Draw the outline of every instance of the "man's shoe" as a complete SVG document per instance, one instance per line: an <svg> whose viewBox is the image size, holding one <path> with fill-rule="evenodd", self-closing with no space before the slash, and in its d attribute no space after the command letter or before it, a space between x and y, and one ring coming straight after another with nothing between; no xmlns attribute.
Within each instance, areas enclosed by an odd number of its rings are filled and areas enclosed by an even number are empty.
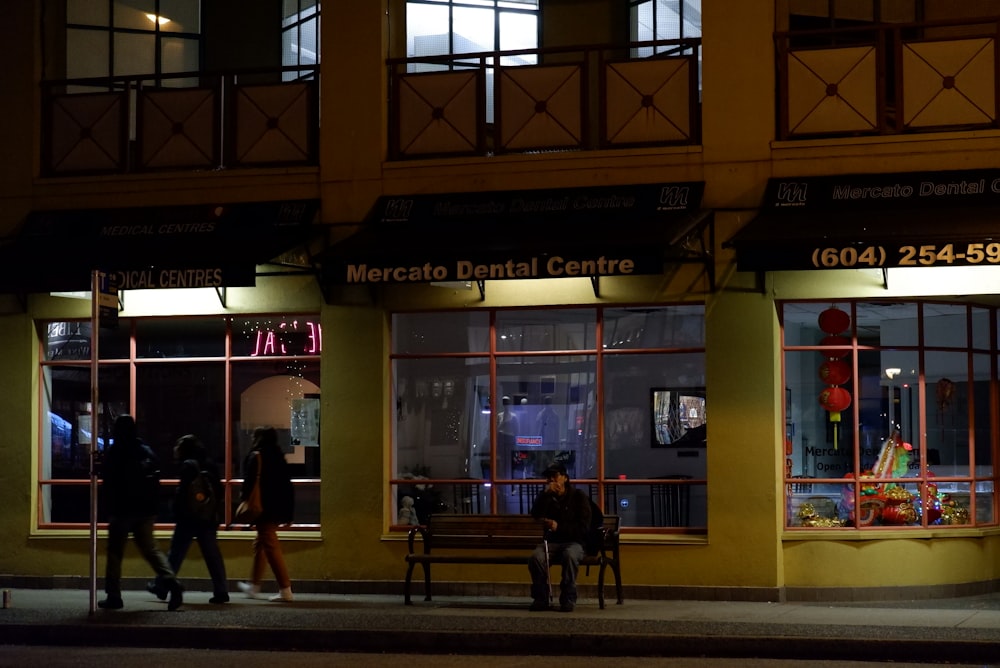
<svg viewBox="0 0 1000 668"><path fill-rule="evenodd" d="M529 608L530 611L545 611L549 610L549 603L545 600L539 600L535 599L532 603Z"/></svg>
<svg viewBox="0 0 1000 668"><path fill-rule="evenodd" d="M260 587L254 584L240 581L238 583L238 587L248 598L255 599L259 597L260 591Z"/></svg>
<svg viewBox="0 0 1000 668"><path fill-rule="evenodd" d="M98 602L98 607L102 609L116 610L124 608L124 604L122 598L119 596L108 596L105 600Z"/></svg>
<svg viewBox="0 0 1000 668"><path fill-rule="evenodd" d="M168 604L168 610L173 611L178 609L183 604L183 587L175 579L170 586L170 596Z"/></svg>
<svg viewBox="0 0 1000 668"><path fill-rule="evenodd" d="M146 590L150 593L156 596L159 600L164 601L167 599L168 592L166 588L160 585L155 581L147 581Z"/></svg>
<svg viewBox="0 0 1000 668"><path fill-rule="evenodd" d="M571 602L563 602L560 606L560 611L566 613L573 612L575 608L575 604Z"/></svg>
<svg viewBox="0 0 1000 668"><path fill-rule="evenodd" d="M215 595L209 599L209 603L214 604L224 604L229 602L230 598L228 593L223 593Z"/></svg>

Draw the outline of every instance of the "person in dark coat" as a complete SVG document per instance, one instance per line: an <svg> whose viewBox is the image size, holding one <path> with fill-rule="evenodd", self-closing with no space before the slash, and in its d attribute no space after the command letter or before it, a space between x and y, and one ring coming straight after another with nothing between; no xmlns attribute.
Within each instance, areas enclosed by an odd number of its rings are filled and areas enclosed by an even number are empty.
<svg viewBox="0 0 1000 668"><path fill-rule="evenodd" d="M253 545L253 564L249 582L239 582L239 588L250 598L257 598L260 594L260 584L264 576L265 564L269 564L280 588L277 595L270 597L270 601L293 601L290 579L277 534L278 527L292 523L294 508L294 495L289 468L278 442L277 431L272 427L258 427L253 432L251 449L244 463L244 480L241 490L241 500L246 500L250 494L256 481L259 469L259 478L262 512L256 523L257 535Z"/></svg>
<svg viewBox="0 0 1000 668"><path fill-rule="evenodd" d="M580 562L585 554L584 546L591 521L591 508L588 496L570 483L565 466L553 463L543 474L548 483L534 501L530 514L544 523L546 542L538 546L533 552L528 566L532 581L531 592L533 600L529 610L536 611L549 609L549 566L561 564L560 599L560 611L573 612L577 599L577 587L576 580Z"/></svg>
<svg viewBox="0 0 1000 668"><path fill-rule="evenodd" d="M120 609L124 606L121 591L122 560L128 537L131 533L141 554L150 565L170 595L168 609L175 610L182 604L182 588L166 557L157 544L153 531L159 503L159 462L154 452L138 437L135 421L131 415L120 415L114 423L112 442L106 450L102 470L103 488L109 519L105 583L106 599L97 603L101 609Z"/></svg>
<svg viewBox="0 0 1000 668"><path fill-rule="evenodd" d="M193 434L187 434L178 439L174 448L174 459L180 466L178 487L173 503L175 525L168 554L168 561L175 574L179 572L192 542L197 541L213 585L213 595L208 601L213 604L224 604L230 601L225 565L217 540L217 530L220 519L219 512L223 504L224 490L218 470L200 439ZM214 499L207 511L212 516L204 516L193 511L189 502L195 480L200 474L204 474L211 486ZM168 591L160 579L147 585L148 590L162 600L166 598Z"/></svg>

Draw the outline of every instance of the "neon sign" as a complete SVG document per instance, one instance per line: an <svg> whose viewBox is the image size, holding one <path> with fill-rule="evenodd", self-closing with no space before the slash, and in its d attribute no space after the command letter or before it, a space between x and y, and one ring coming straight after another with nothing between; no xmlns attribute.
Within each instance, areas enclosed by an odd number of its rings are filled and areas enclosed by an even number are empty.
<svg viewBox="0 0 1000 668"><path fill-rule="evenodd" d="M322 329L319 323L307 321L301 323L296 320L289 322L282 322L274 328L260 328L256 330L254 347L251 357L266 356L295 355L319 355L322 350Z"/></svg>

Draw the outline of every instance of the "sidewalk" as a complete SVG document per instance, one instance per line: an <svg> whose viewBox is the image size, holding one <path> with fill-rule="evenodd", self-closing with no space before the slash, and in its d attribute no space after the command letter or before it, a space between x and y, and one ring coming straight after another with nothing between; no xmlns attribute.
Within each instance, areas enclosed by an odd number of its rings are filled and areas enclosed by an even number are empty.
<svg viewBox="0 0 1000 668"><path fill-rule="evenodd" d="M124 610L89 612L90 596L86 589L20 589L12 589L10 609L0 609L0 645L62 645L218 648L227 649L474 654L554 654L588 656L684 656L971 663L1000 664L1000 594L955 599L843 604L626 600L623 606L609 601L606 610L599 610L596 599L582 599L573 613L527 612L528 599L459 597L437 597L430 603L416 597L412 606L403 606L402 596L298 594L291 604L247 599L237 592L227 606L208 605L209 592L188 591L182 609L168 613L166 605L144 591L126 591Z"/></svg>

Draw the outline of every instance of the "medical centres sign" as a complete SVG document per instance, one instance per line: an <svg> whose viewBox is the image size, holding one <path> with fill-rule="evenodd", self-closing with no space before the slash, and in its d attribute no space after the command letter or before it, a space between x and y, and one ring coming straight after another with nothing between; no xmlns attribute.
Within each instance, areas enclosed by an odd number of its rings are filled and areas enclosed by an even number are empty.
<svg viewBox="0 0 1000 668"><path fill-rule="evenodd" d="M389 196L380 197L360 232L333 249L323 273L331 283L372 284L641 275L662 273L673 233L699 209L704 187L702 181L582 188Z"/></svg>

